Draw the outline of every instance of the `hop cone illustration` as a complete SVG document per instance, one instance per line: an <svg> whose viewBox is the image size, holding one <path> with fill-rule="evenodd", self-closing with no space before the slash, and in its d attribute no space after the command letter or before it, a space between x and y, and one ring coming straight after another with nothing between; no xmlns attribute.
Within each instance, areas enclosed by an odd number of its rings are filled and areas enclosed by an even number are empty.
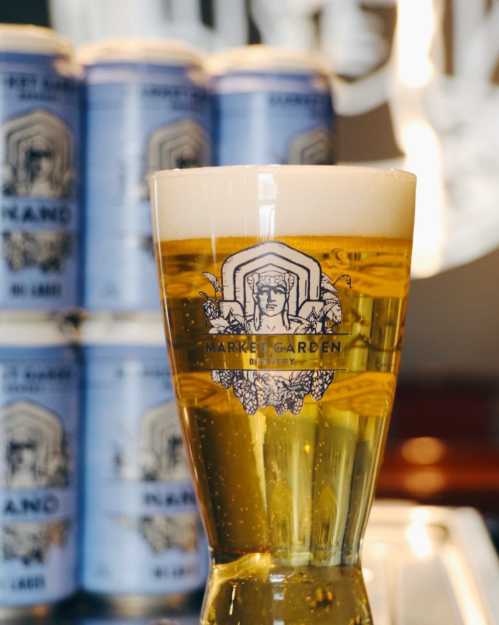
<svg viewBox="0 0 499 625"><path fill-rule="evenodd" d="M269 405L270 398L270 394L269 389L261 386L257 387L257 396L256 394L258 405L260 406L264 406L264 407Z"/></svg>
<svg viewBox="0 0 499 625"><path fill-rule="evenodd" d="M255 386L245 378L237 380L234 384L234 392L236 396L241 402L244 408L248 414L254 414L258 408L257 394Z"/></svg>
<svg viewBox="0 0 499 625"><path fill-rule="evenodd" d="M329 386L332 382L334 378L334 371L318 371L314 373L311 390L311 394L313 398L317 401L321 399Z"/></svg>
<svg viewBox="0 0 499 625"><path fill-rule="evenodd" d="M204 313L209 320L217 319L220 315L220 311L218 302L212 298L208 298L203 304Z"/></svg>
<svg viewBox="0 0 499 625"><path fill-rule="evenodd" d="M314 372L312 371L302 371L299 376L299 380L298 380L301 386L306 392L307 393L309 393L312 387Z"/></svg>
<svg viewBox="0 0 499 625"><path fill-rule="evenodd" d="M301 412L304 402L304 397L303 397L296 393L292 393L294 394L289 398L288 403L288 407L292 414L297 415Z"/></svg>
<svg viewBox="0 0 499 625"><path fill-rule="evenodd" d="M233 385L234 375L233 371L227 370L214 370L212 376L214 381L220 384L227 389Z"/></svg>
<svg viewBox="0 0 499 625"><path fill-rule="evenodd" d="M244 408L247 413L251 415L255 414L258 408L258 404L257 399L254 393L246 395L245 396L242 403Z"/></svg>

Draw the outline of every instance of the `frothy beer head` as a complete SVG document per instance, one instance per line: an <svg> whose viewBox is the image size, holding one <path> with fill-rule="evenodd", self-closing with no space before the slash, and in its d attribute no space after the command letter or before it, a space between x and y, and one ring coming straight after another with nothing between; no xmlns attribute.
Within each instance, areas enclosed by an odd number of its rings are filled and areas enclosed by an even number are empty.
<svg viewBox="0 0 499 625"><path fill-rule="evenodd" d="M216 237L260 237L264 238L294 236L356 236L412 239L414 216L416 178L412 174L397 170L380 170L372 168L337 166L294 166L282 165L254 166L250 165L163 171L155 173L151 178L151 194L153 205L155 235L158 241Z"/></svg>

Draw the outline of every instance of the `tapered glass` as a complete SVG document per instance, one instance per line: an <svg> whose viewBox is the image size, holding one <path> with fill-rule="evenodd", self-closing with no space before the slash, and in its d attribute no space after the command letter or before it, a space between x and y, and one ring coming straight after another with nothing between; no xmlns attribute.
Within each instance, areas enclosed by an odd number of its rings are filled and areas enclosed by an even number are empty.
<svg viewBox="0 0 499 625"><path fill-rule="evenodd" d="M211 554L212 562L203 608L203 625L369 625L372 621L360 564L360 548L369 513L392 408L399 364L409 281L414 211L415 177L405 172L334 166L246 166L159 172L151 178L155 239L167 335L180 416Z"/></svg>

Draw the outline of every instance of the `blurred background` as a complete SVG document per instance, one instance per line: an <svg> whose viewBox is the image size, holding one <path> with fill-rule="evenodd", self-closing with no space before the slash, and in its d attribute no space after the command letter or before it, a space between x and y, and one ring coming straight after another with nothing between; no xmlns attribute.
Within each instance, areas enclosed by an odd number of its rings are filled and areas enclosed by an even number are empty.
<svg viewBox="0 0 499 625"><path fill-rule="evenodd" d="M105 0L27 0L0 3L0 21L49 25L78 45L108 37L180 37L206 52L253 42L320 50L330 64L337 117L337 155L340 162L408 168L419 176L414 272L399 391L378 492L380 496L407 499L423 503L473 506L482 511L499 549L499 287L499 1L493 0L302 0Z"/></svg>
<svg viewBox="0 0 499 625"><path fill-rule="evenodd" d="M476 505L484 511L499 540L499 288L499 250L499 126L497 119L499 92L499 2L492 0L380 0L287 0L277 3L237 0L128 0L24 0L20 3L1 3L0 21L51 25L78 44L112 36L176 36L208 52L253 41L320 50L330 62L338 117L337 150L339 161L406 167L419 174L419 190L414 265L417 280L413 281L400 387L379 494L431 502Z"/></svg>
<svg viewBox="0 0 499 625"><path fill-rule="evenodd" d="M431 502L475 505L483 509L499 541L499 250L499 126L497 119L499 92L499 2L492 0L386 0L286 0L277 4L258 0L116 0L27 0L0 4L0 21L51 25L78 45L108 37L176 36L208 51L254 42L321 50L330 61L338 114L337 151L339 161L407 167L420 176L414 265L417 280L413 281L400 387L379 494ZM431 450L421 454L419 445Z"/></svg>

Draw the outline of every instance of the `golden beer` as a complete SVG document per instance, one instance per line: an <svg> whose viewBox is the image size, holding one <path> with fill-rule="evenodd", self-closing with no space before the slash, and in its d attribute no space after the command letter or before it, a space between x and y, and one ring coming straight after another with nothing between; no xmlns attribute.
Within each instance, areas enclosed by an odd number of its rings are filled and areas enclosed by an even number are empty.
<svg viewBox="0 0 499 625"><path fill-rule="evenodd" d="M360 567L359 550L368 515L391 412L399 362L410 267L414 181L411 175L345 168L256 167L252 168L222 168L231 188L224 195L219 172L192 174L189 187L199 203L199 222L170 231L161 193L170 181L159 173L155 195L158 256L178 404L213 560L203 611L203 623L230 625L370 624L371 618ZM272 203L292 221L308 190L310 225L302 224L305 234L291 234L293 224L279 228L275 220L247 219L251 197L257 210ZM359 197L360 209L350 200L338 209L336 234L333 216L325 214L320 184L342 193L344 180L370 186L371 198L353 185L348 192ZM235 207L244 236L235 236L223 219L239 183L246 194ZM395 217L384 217L384 231L360 219L376 220L382 212L381 199L392 205L397 200ZM173 172L170 179L179 196L189 188ZM287 185L296 186L302 184L297 196L286 199ZM252 175L257 183L251 195L244 182ZM196 192L196 184L211 185L214 191ZM264 179L263 201L258 174L271 175ZM316 216L322 216L321 223L312 225Z"/></svg>

